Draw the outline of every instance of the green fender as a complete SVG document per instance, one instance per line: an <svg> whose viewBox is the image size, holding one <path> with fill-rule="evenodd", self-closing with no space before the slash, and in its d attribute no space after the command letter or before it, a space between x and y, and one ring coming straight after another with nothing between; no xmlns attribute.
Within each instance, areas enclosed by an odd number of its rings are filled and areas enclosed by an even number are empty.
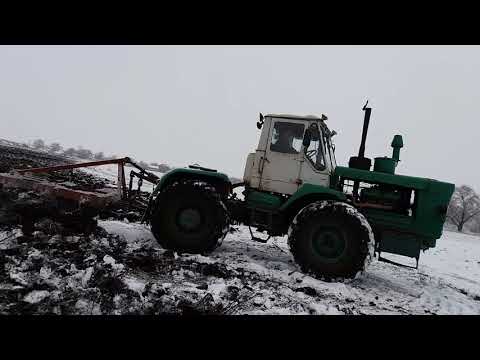
<svg viewBox="0 0 480 360"><path fill-rule="evenodd" d="M309 202L316 201L323 199L328 199L341 201L345 201L347 200L346 196L343 192L337 191L327 187L313 184L305 183L281 206L279 210L283 212L290 212L291 209L299 210L298 207L306 206Z"/></svg>
<svg viewBox="0 0 480 360"><path fill-rule="evenodd" d="M226 186L231 186L231 182L226 174L214 171L210 171L198 169L180 168L169 171L164 175L163 175L153 191L152 196L156 196L160 192L168 185L174 181L181 179L195 179L202 180L208 182L212 182L216 184L223 184Z"/></svg>

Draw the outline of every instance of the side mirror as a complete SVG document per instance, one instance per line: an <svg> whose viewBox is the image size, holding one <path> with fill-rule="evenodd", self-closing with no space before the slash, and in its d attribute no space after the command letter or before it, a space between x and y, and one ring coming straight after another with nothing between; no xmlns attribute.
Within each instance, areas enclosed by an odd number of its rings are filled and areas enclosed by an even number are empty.
<svg viewBox="0 0 480 360"><path fill-rule="evenodd" d="M257 123L257 128L260 130L262 127L264 122L264 118L263 114L260 113L259 116L259 121Z"/></svg>
<svg viewBox="0 0 480 360"><path fill-rule="evenodd" d="M305 132L302 144L303 144L304 147L307 148L310 146L311 138L312 136L310 128L309 130L308 128Z"/></svg>

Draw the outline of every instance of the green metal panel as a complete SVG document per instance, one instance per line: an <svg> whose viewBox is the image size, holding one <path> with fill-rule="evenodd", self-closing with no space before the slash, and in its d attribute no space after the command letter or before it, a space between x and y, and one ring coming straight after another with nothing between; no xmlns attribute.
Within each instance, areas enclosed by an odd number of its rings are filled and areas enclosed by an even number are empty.
<svg viewBox="0 0 480 360"><path fill-rule="evenodd" d="M162 177L157 185L154 190L153 195L155 195L162 190L166 183L167 183L174 178L189 177L193 177L198 176L202 178L209 178L215 180L219 180L224 182L229 183L230 181L227 175L223 173L196 169L182 168L178 168L168 172Z"/></svg>
<svg viewBox="0 0 480 360"><path fill-rule="evenodd" d="M416 208L411 216L399 214L373 209L364 209L363 212L374 229L376 229L380 235L382 251L408 256L417 257L420 250L435 247L437 239L441 237L445 220L445 215L447 207L454 189L454 185L440 182L432 182L427 189L416 191Z"/></svg>
<svg viewBox="0 0 480 360"><path fill-rule="evenodd" d="M281 205L284 200L280 197L269 193L257 191L249 191L245 197L246 202L248 206L256 208L259 207L265 209L273 210L278 209Z"/></svg>
<svg viewBox="0 0 480 360"><path fill-rule="evenodd" d="M402 175L395 175L373 171L363 170L348 167L336 166L334 174L337 177L345 177L349 179L375 183L380 183L400 186L419 190L427 188L430 183L437 181L429 179Z"/></svg>
<svg viewBox="0 0 480 360"><path fill-rule="evenodd" d="M365 201L372 201L372 200L377 202L381 201L385 202L392 203L400 201L401 196L399 195L401 194L391 191L384 191L384 190L380 188L376 188L372 187L373 188L366 188L361 190L361 199L365 199Z"/></svg>
<svg viewBox="0 0 480 360"><path fill-rule="evenodd" d="M306 196L314 194L317 195L324 195L329 198L341 201L346 201L346 197L344 193L324 186L306 183L305 183L281 206L280 210L284 211L291 205L298 200Z"/></svg>
<svg viewBox="0 0 480 360"><path fill-rule="evenodd" d="M431 181L427 190L418 192L417 207L415 217L415 224L418 232L423 234L427 237L431 237L437 239L441 236L446 217L446 213L450 200L455 188L454 184L435 181Z"/></svg>
<svg viewBox="0 0 480 360"><path fill-rule="evenodd" d="M361 211L366 215L368 220L375 225L384 228L393 228L401 230L406 231L412 230L415 221L414 217L381 210L377 209L372 209L368 208Z"/></svg>
<svg viewBox="0 0 480 360"><path fill-rule="evenodd" d="M420 250L435 246L435 239L428 238L429 232L423 233L418 221L415 217L393 213L375 209L364 209L363 213L376 232L377 241L380 241L380 251L407 256L415 258L419 256Z"/></svg>
<svg viewBox="0 0 480 360"><path fill-rule="evenodd" d="M393 174L395 173L395 168L397 164L397 162L391 158L385 157L376 157L374 163L374 171L376 172L380 172L384 173Z"/></svg>
<svg viewBox="0 0 480 360"><path fill-rule="evenodd" d="M374 171L368 171L337 166L334 175L337 182L340 177L347 179L361 181L369 183L392 185L414 190L415 202L412 215L406 215L374 209L363 209L364 213L370 223L380 236L382 251L414 257L419 255L420 249L434 247L437 239L441 237L445 220L446 211L455 188L454 184L423 178L400 175L396 175ZM367 190L373 194L374 190Z"/></svg>
<svg viewBox="0 0 480 360"><path fill-rule="evenodd" d="M405 256L417 258L420 252L422 242L420 238L414 235L410 234L404 234L390 231L386 231L381 233L381 241L380 252L387 252Z"/></svg>

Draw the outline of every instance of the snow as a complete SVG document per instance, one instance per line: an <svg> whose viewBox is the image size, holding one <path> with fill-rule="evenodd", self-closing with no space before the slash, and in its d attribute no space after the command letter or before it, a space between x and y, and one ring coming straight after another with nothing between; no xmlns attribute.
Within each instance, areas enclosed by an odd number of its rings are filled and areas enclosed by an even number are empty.
<svg viewBox="0 0 480 360"><path fill-rule="evenodd" d="M206 304L211 307L220 306L220 313L231 314L437 314L480 314L480 237L448 231L437 241L437 247L422 253L418 270L403 268L374 259L362 276L344 282L325 282L302 273L290 254L286 236L272 238L265 245L252 241L247 227L239 226L225 238L221 246L208 255L174 254L161 248L146 225L111 220L98 222L110 235L91 238L55 235L37 249L25 244L17 244L12 234L19 234L16 230L0 233L0 250L20 248L23 257L7 254L0 289L8 293L19 293L21 297L12 297L10 302L0 303L0 312L12 313L24 311L23 304L45 311L61 314L64 310L58 305L68 301L65 308L73 314L117 314L179 311L179 300L185 300L194 304ZM381 255L404 264L410 259L388 254ZM76 260L60 259L65 254ZM109 295L110 288L117 293ZM111 303L105 300L110 296Z"/></svg>
<svg viewBox="0 0 480 360"><path fill-rule="evenodd" d="M107 255L105 255L103 259L104 263L106 264L115 265L115 261L111 256Z"/></svg>
<svg viewBox="0 0 480 360"><path fill-rule="evenodd" d="M30 149L29 147L19 143L4 139L0 139L0 145L3 146L18 148L23 148Z"/></svg>
<svg viewBox="0 0 480 360"><path fill-rule="evenodd" d="M149 228L141 224L135 223L128 223L128 219L125 222L121 221L98 221L98 225L104 228L108 232L114 234L119 235L129 240L147 240L156 243L155 239L151 232Z"/></svg>
<svg viewBox="0 0 480 360"><path fill-rule="evenodd" d="M93 272L93 267L88 267L85 271L81 279L82 286L85 287L87 286L92 276Z"/></svg>
<svg viewBox="0 0 480 360"><path fill-rule="evenodd" d="M26 295L24 299L24 301L29 302L27 303L35 304L40 302L50 295L49 291L43 290L34 290Z"/></svg>
<svg viewBox="0 0 480 360"><path fill-rule="evenodd" d="M127 287L133 291L137 292L137 293L141 294L144 292L146 284L145 282L141 281L138 279L130 277L126 277L124 280L124 282L127 286Z"/></svg>
<svg viewBox="0 0 480 360"><path fill-rule="evenodd" d="M9 278L15 282L24 286L28 285L28 281L25 274L21 272L18 272L10 271L9 276Z"/></svg>
<svg viewBox="0 0 480 360"><path fill-rule="evenodd" d="M199 263L222 265L238 276L220 278L211 275L201 281L207 281L208 288L204 292L210 293L216 301L225 302L225 295L228 288L233 286L250 293L251 299L244 301L235 313L246 314L480 314L480 237L445 231L436 248L423 254L420 260L419 270L403 268L374 260L366 272L359 278L343 282L324 282L301 273L295 264L289 252L286 237L277 238L266 244L259 244L251 241L247 227L239 226L237 232L228 235L221 246L208 256L196 255L179 255L179 261L195 261ZM148 234L148 227L139 232L142 225L134 224L124 224L120 226L115 222L103 222L104 226L112 231L127 237L129 241L136 242L138 238L154 240ZM173 273L168 281L169 287L176 293L181 293L187 290L201 292L193 287L201 279L193 277L191 271ZM129 231L130 226L137 231ZM159 246L153 241L152 246Z"/></svg>

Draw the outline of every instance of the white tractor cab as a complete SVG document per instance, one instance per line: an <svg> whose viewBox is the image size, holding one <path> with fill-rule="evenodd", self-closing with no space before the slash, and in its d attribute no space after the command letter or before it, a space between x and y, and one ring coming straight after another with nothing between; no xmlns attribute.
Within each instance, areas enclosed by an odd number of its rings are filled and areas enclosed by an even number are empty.
<svg viewBox="0 0 480 360"><path fill-rule="evenodd" d="M335 168L336 163L332 138L337 132L329 130L325 123L328 118L324 115L320 118L316 116L301 116L281 114L269 114L264 116L260 113L260 120L256 125L262 131L256 152L248 154L243 180L248 187L264 191L290 195L295 193L303 183L307 183L329 187L330 183L330 176Z"/></svg>

